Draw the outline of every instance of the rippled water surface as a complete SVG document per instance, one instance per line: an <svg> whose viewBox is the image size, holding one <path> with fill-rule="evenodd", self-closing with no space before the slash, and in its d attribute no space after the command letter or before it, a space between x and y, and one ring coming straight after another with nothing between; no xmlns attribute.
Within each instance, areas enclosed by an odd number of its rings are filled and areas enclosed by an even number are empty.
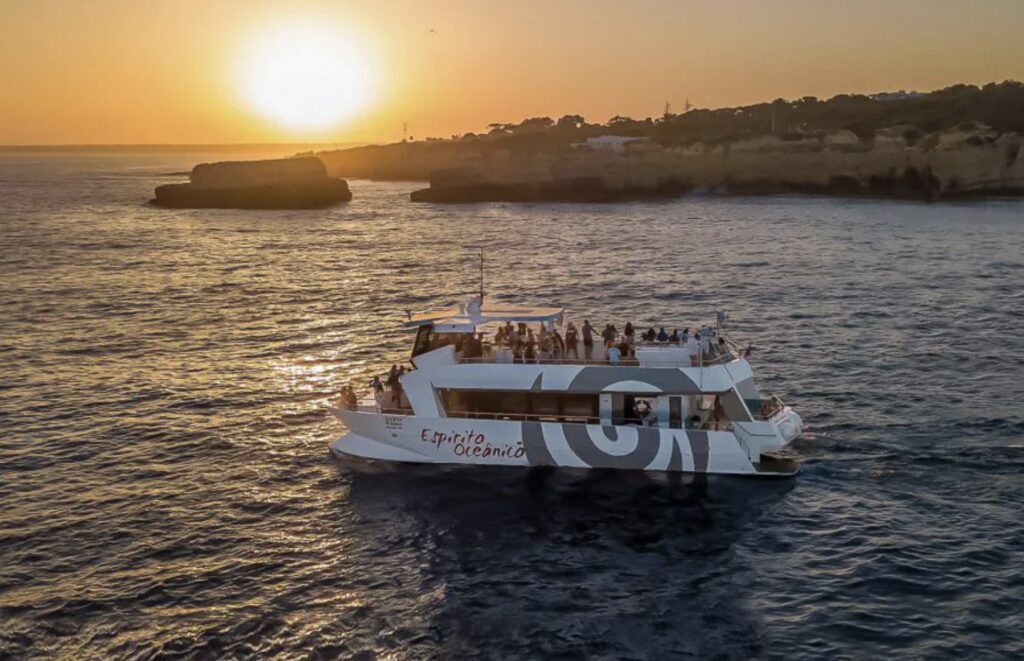
<svg viewBox="0 0 1024 661"><path fill-rule="evenodd" d="M708 199L609 205L411 205L406 196L417 185L354 181L352 203L318 212L167 211L144 205L154 186L211 154L0 155L0 603L0 656L196 657L633 658L1011 657L1024 655L1024 203L937 205L793 198ZM644 475L402 467L378 474L357 473L331 458L326 446L341 430L323 407L343 383L362 380L404 356L411 338L397 327L405 312L456 302L475 287L474 250L488 255L488 289L496 300L565 305L577 321L693 326L726 307L737 338L755 341L754 363L762 385L782 393L810 425L799 450L809 459L799 479L776 481L724 479L677 483Z"/></svg>

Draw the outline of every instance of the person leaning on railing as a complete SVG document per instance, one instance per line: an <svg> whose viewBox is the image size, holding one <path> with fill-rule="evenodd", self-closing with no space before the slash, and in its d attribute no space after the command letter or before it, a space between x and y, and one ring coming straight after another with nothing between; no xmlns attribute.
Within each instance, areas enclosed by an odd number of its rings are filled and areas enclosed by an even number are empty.
<svg viewBox="0 0 1024 661"><path fill-rule="evenodd" d="M355 410L358 404L356 395L354 389L349 384L342 387L340 394L343 406L350 410Z"/></svg>

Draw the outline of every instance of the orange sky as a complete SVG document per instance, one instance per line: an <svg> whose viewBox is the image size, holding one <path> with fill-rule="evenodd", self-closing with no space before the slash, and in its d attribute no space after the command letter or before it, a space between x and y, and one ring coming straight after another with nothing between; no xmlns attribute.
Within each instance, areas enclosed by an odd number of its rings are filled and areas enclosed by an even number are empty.
<svg viewBox="0 0 1024 661"><path fill-rule="evenodd" d="M1024 78L1023 0L781 0L535 1L477 1L270 2L259 0L187 0L140 2L133 0L0 0L0 144L212 143L295 141L391 141L401 139L404 120L415 138L482 130L490 122L578 113L595 122L620 114L642 117L660 114L666 100L680 110L686 98L699 107L735 105L776 98L900 89L931 89L955 83ZM376 93L359 114L327 129L297 130L259 114L238 92L240 60L256 34L285 23L308 22L355 38L373 63Z"/></svg>

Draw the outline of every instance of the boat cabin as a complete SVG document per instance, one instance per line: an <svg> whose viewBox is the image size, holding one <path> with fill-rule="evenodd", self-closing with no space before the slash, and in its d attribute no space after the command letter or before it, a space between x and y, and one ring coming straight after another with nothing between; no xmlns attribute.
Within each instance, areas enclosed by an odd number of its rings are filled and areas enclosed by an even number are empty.
<svg viewBox="0 0 1024 661"><path fill-rule="evenodd" d="M742 399L731 378L719 379L720 387L704 389L693 384L688 388L660 392L599 387L589 391L531 386L533 375L528 383L516 383L524 373L489 370L459 377L447 369L457 365L522 363L544 367L545 378L578 373L580 365L632 367L646 371L650 368L701 368L730 363L741 354L722 338L722 348L695 356L687 347L664 342L637 343L631 356L620 356L614 363L609 360L595 331L595 349L592 357L580 347L569 356L540 357L525 361L514 355L507 342L491 341L503 324L542 326L548 332L563 324L563 308L522 307L499 305L481 306L474 300L468 306L413 316L404 325L418 330L412 351L412 362L419 370L426 369L434 373L430 380L433 396L422 401L442 417L553 422L577 422L606 425L632 425L676 429L729 430L733 421L751 421L764 412ZM711 375L701 381L707 387L714 381ZM623 374L623 382L634 378Z"/></svg>
<svg viewBox="0 0 1024 661"><path fill-rule="evenodd" d="M447 345L453 346L459 360L480 359L491 354L492 344L486 340L496 324L513 323L519 324L534 323L544 324L549 331L563 322L564 308L542 307L525 307L498 305L482 306L475 300L463 307L411 316L404 326L418 328L412 351L413 358Z"/></svg>

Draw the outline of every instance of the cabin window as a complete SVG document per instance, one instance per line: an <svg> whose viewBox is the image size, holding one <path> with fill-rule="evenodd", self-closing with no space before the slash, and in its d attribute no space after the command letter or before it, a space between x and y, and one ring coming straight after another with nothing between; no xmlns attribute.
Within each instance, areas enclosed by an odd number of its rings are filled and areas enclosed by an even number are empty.
<svg viewBox="0 0 1024 661"><path fill-rule="evenodd" d="M732 429L732 422L725 409L719 395L701 395L692 397L688 414L683 422L685 428L698 429L708 431L726 431Z"/></svg>
<svg viewBox="0 0 1024 661"><path fill-rule="evenodd" d="M671 396L669 399L669 427L675 429L682 428L682 398L679 396Z"/></svg>
<svg viewBox="0 0 1024 661"><path fill-rule="evenodd" d="M597 394L551 393L545 392L462 389L438 389L447 416L507 419L532 419L558 421L596 422L598 417L598 398Z"/></svg>
<svg viewBox="0 0 1024 661"><path fill-rule="evenodd" d="M446 415L452 417L510 420L528 420L598 424L605 417L604 424L640 426L646 424L678 429L682 428L709 431L725 431L733 428L719 395L680 396L657 396L646 393L604 393L607 402L605 411L599 407L602 395L556 392L508 391L471 389L437 389Z"/></svg>
<svg viewBox="0 0 1024 661"><path fill-rule="evenodd" d="M465 334L451 333L441 333L435 332L433 327L425 325L419 327L413 347L412 358L450 344L455 346L456 352L461 351L464 343Z"/></svg>
<svg viewBox="0 0 1024 661"><path fill-rule="evenodd" d="M642 425L645 417L652 412L656 412L658 407L658 397L645 394L613 393L612 398L612 425Z"/></svg>
<svg viewBox="0 0 1024 661"><path fill-rule="evenodd" d="M418 328L416 339L413 346L412 357L415 357L429 351L430 347L432 332L432 327L427 325L423 325Z"/></svg>

